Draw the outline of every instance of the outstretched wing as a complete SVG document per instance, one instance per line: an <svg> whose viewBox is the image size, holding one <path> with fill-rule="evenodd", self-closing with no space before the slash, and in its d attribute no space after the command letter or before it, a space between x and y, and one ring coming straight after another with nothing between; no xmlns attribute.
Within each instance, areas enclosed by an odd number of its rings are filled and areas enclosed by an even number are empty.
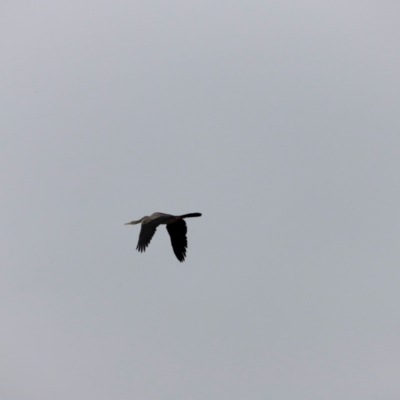
<svg viewBox="0 0 400 400"><path fill-rule="evenodd" d="M173 250L176 256L180 262L184 261L186 255L187 243L187 239L186 235L187 231L187 227L185 221L182 219L173 223L165 225L170 236Z"/></svg>
<svg viewBox="0 0 400 400"><path fill-rule="evenodd" d="M150 217L146 217L142 222L141 229L138 242L136 249L140 252L144 252L149 244L156 231L157 227L166 220L172 216L165 214L157 213L153 213Z"/></svg>

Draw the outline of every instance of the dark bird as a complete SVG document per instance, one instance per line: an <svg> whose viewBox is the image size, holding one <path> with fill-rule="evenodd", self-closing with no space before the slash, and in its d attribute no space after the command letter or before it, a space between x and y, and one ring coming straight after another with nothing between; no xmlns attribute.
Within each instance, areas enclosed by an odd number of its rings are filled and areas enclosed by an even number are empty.
<svg viewBox="0 0 400 400"><path fill-rule="evenodd" d="M181 263L185 260L187 245L187 239L186 235L187 231L187 227L184 218L199 217L203 214L199 213L191 213L178 216L157 212L149 216L144 217L139 220L126 223L125 225L133 225L141 223L142 224L138 243L136 249L140 252L144 252L149 244L157 228L161 224L166 224L166 227L171 239L172 248L176 256Z"/></svg>

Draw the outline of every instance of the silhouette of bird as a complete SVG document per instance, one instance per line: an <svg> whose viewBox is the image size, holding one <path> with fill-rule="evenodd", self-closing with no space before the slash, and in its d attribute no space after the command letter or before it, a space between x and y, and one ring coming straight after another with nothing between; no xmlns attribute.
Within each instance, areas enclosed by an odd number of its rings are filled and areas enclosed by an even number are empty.
<svg viewBox="0 0 400 400"><path fill-rule="evenodd" d="M136 249L140 252L144 252L149 244L157 228L161 224L165 224L170 237L173 250L180 263L185 260L187 245L187 239L186 235L187 231L187 227L184 218L200 217L202 213L191 213L178 216L157 212L149 216L145 216L139 220L126 223L125 225L133 225L141 223L141 229L138 243Z"/></svg>

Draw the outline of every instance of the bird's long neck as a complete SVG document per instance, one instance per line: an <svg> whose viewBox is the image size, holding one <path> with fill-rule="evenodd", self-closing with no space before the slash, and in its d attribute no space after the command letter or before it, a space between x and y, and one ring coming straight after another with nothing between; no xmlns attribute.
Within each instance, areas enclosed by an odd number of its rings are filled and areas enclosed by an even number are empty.
<svg viewBox="0 0 400 400"><path fill-rule="evenodd" d="M180 216L180 218L184 218L199 217L203 215L200 213L188 213L190 214L185 214Z"/></svg>

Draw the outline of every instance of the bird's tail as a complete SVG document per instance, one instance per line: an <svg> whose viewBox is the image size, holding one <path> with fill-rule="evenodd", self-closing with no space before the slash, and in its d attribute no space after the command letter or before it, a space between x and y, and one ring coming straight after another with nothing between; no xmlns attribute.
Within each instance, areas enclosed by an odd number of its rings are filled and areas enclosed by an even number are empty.
<svg viewBox="0 0 400 400"><path fill-rule="evenodd" d="M180 218L184 218L199 217L203 215L200 213L188 213L190 214L185 214L180 216Z"/></svg>

